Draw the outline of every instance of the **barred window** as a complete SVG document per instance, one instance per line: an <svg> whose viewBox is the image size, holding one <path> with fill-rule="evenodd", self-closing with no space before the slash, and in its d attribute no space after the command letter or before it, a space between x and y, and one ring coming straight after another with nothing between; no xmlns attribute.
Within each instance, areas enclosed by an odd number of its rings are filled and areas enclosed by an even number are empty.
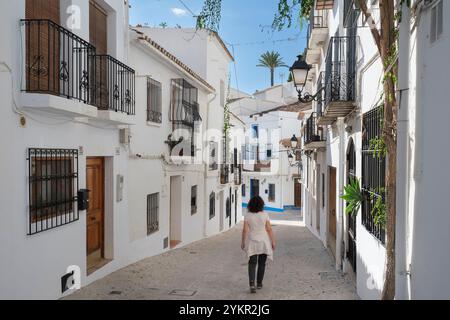
<svg viewBox="0 0 450 320"><path fill-rule="evenodd" d="M209 218L210 220L214 218L215 216L215 194L213 191L210 195L209 202Z"/></svg>
<svg viewBox="0 0 450 320"><path fill-rule="evenodd" d="M198 187L197 186L193 186L191 189L191 215L193 215L197 213L197 191Z"/></svg>
<svg viewBox="0 0 450 320"><path fill-rule="evenodd" d="M155 193L147 196L147 235L150 235L158 231L159 231L159 193Z"/></svg>
<svg viewBox="0 0 450 320"><path fill-rule="evenodd" d="M209 149L210 154L209 161L209 170L212 171L218 170L218 143L213 141L210 141L209 144Z"/></svg>
<svg viewBox="0 0 450 320"><path fill-rule="evenodd" d="M381 199L385 202L385 179L386 161L385 157L379 156L372 148L372 139L377 139L381 138L382 130L382 123L384 115L382 106L363 115L363 137L362 160L362 189L366 194L366 198L362 205L362 222L366 229L383 243L385 243L385 228L376 224L372 213L374 206L374 199Z"/></svg>
<svg viewBox="0 0 450 320"><path fill-rule="evenodd" d="M157 123L162 123L162 87L161 83L154 80L150 78L147 78L147 116L148 114L147 121Z"/></svg>
<svg viewBox="0 0 450 320"><path fill-rule="evenodd" d="M30 149L28 151L29 177L29 223L28 234L32 235L80 220L76 204L77 200L78 184L78 150L52 149Z"/></svg>

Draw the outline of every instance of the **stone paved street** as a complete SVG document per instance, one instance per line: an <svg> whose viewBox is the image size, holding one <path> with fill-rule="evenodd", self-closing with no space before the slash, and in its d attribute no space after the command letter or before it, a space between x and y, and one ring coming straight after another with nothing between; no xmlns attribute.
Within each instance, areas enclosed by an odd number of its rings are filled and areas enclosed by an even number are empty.
<svg viewBox="0 0 450 320"><path fill-rule="evenodd" d="M196 300L200 299L211 300L240 300L263 299L277 300L300 299L358 299L351 281L334 270L333 263L325 248L302 224L300 215L293 212L286 214L271 214L278 245L275 255L275 261L268 264L264 289L253 296L249 293L247 275L247 260L240 248L241 225L223 234L156 257L149 258L117 272L71 295L68 299L135 299L166 300L177 299ZM174 290L179 290L177 295L173 295Z"/></svg>

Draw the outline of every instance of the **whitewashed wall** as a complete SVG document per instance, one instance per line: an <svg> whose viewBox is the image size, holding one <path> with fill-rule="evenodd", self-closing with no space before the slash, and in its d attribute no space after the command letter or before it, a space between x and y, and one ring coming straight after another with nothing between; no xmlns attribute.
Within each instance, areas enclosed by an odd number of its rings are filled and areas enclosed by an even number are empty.
<svg viewBox="0 0 450 320"><path fill-rule="evenodd" d="M4 154L0 159L0 168L5 183L0 183L2 209L1 210L2 222L0 226L0 271L0 298L8 298L53 299L61 297L61 278L67 271L69 265L79 265L82 272L82 286L86 285L124 266L127 260L128 236L129 223L126 215L128 204L127 196L121 203L115 200L115 181L118 174L125 176L125 189L128 185L128 172L126 151L119 143L117 127L110 127L106 124L86 125L55 114L28 111L24 113L27 123L24 128L19 126L19 117L12 109L20 106L21 97L20 90L22 69L19 20L25 17L25 1L1 1L0 6L0 23L5 36L3 37L4 45L0 47L0 91L5 103L0 111L0 127L2 131L0 141ZM98 272L86 278L86 212L80 212L80 221L37 235L27 237L28 193L28 168L26 158L26 150L31 147L84 149L84 154L79 157L79 188L86 188L86 156L106 156L106 254L114 260ZM127 8L122 1L107 1L116 13L118 21L122 21ZM116 45L126 52L127 45L118 36ZM89 25L83 22L81 30L75 32L86 36ZM116 29L123 34L124 24L118 22ZM125 56L118 51L117 58L125 62ZM67 100L58 98L59 104L66 104Z"/></svg>

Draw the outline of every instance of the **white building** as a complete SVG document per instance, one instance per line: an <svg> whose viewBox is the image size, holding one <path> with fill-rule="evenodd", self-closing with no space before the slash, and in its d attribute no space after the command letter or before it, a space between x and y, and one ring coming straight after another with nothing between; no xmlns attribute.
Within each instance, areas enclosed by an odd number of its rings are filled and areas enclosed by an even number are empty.
<svg viewBox="0 0 450 320"><path fill-rule="evenodd" d="M365 191L377 195L383 187L384 175L384 161L376 159L369 147L369 140L378 136L381 111L377 108L382 91L382 64L369 27L363 26L360 13L354 6L354 0L338 0L330 2L316 0L311 16L306 61L314 66L310 73L313 93L320 92L319 102L315 102L311 111L304 116L302 132L304 199L303 204L306 226L319 237L335 259L337 269L353 275L359 296L363 299L379 299L383 288L385 263L385 235L383 229L375 225L371 212L371 202L368 200L363 203L361 210L355 218L345 213L346 204L340 197L349 181L355 178L359 179ZM377 21L379 15L378 2L371 1L368 5Z"/></svg>
<svg viewBox="0 0 450 320"><path fill-rule="evenodd" d="M449 66L446 62L450 49L450 5L449 1L411 1L412 11L404 6L400 29L399 74L400 105L398 119L398 156L397 199L396 288L396 298L401 299L450 299L450 279L447 273L450 268L450 258L448 252L450 218L448 204L450 171L444 163L449 157L447 123L450 113L448 106L448 78Z"/></svg>
<svg viewBox="0 0 450 320"><path fill-rule="evenodd" d="M303 136L304 164L304 207L307 225L323 242L335 258L337 268L354 276L359 296L363 299L379 299L383 288L385 269L385 231L375 223L372 213L373 203L369 195L355 219L345 213L345 203L340 197L351 178L359 178L363 191L376 197L383 196L385 161L374 156L370 140L381 136L382 109L379 108L383 74L382 64L369 28L364 23L352 0L336 1L329 7L325 1L317 0L311 20L306 61L313 65L313 92L322 92L322 98L304 118ZM443 148L447 137L445 120L448 116L446 92L446 66L442 63L450 49L448 38L450 7L446 1L411 1L411 10L403 3L403 13L400 25L398 119L396 273L396 299L409 299L449 298L450 282L446 273L450 266L450 259L445 255L449 221L446 199L450 191L447 183L450 171L442 167L442 159L446 159L447 149ZM379 9L377 0L368 3L376 22L379 23Z"/></svg>
<svg viewBox="0 0 450 320"><path fill-rule="evenodd" d="M243 159L244 179L242 188L243 200L243 208L247 206L250 199L256 196L261 196L265 202L267 211L283 212L287 209L296 209L301 207L301 188L299 178L299 167L290 165L288 158L288 147L282 142L289 141L294 135L299 136L300 132L300 122L298 118L298 106L289 109L290 105L298 99L292 82L258 91L252 96L240 93L236 99L230 104L230 108L240 116L245 123L246 133L242 148Z"/></svg>
<svg viewBox="0 0 450 320"><path fill-rule="evenodd" d="M121 130L134 122L134 70L128 66L128 41L127 37L128 3L122 0L72 1L47 1L20 0L0 2L0 11L4 45L0 49L0 88L4 103L0 117L2 156L1 210L2 220L0 227L0 298L58 298L67 292L66 283L69 287L73 278L77 285L79 275L84 286L126 265L129 240L128 195L125 191L128 187L127 149L119 140ZM83 205L78 209L77 198L83 198L77 191L89 188L90 202L88 211Z"/></svg>
<svg viewBox="0 0 450 320"><path fill-rule="evenodd" d="M203 146L207 156L209 165L206 175L205 188L201 190L203 200L207 200L204 206L208 208L208 217L204 232L205 236L213 235L228 229L240 221L242 214L241 206L240 183L234 183L230 177L231 172L239 165L233 161L233 166L228 166L232 159L239 158L240 151L224 148L224 112L228 94L229 72L229 65L234 59L217 33L205 30L170 28L160 28L139 27L135 28L171 52L196 73L200 77L207 81L215 90L214 94L208 96L205 107L207 112L202 119L203 130L208 134L204 139L206 145ZM240 121L236 121L236 117L232 115L231 117L235 124L242 125Z"/></svg>
<svg viewBox="0 0 450 320"><path fill-rule="evenodd" d="M1 25L6 36L0 52L0 89L6 105L1 111L2 147L7 157L1 157L3 180L1 184L2 222L0 229L0 298L58 299L138 260L193 242L229 229L242 219L240 153L230 149L221 154L225 119L225 101L227 93L228 65L232 58L217 34L210 34L198 50L208 51L204 57L198 53L194 71L182 57L178 57L138 31L130 30L128 24L129 2L121 0L71 1L24 0L12 2L1 2ZM229 123L235 127L244 126L239 118L231 113Z"/></svg>

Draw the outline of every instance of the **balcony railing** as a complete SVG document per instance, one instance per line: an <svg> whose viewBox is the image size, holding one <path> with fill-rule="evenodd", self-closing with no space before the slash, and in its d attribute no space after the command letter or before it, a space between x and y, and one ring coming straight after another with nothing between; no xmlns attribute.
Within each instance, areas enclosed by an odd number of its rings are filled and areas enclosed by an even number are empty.
<svg viewBox="0 0 450 320"><path fill-rule="evenodd" d="M229 177L230 173L230 169L228 164L221 164L220 169L220 183L222 184L226 184L230 182Z"/></svg>
<svg viewBox="0 0 450 320"><path fill-rule="evenodd" d="M325 98L325 105L333 101L354 101L356 88L356 37L333 37L330 41L326 62L325 87L326 85Z"/></svg>
<svg viewBox="0 0 450 320"><path fill-rule="evenodd" d="M324 89L325 81L325 72L320 72L316 86L316 90L318 93L317 103L316 108L317 117L321 117L322 116L324 101L325 103L325 93L323 89Z"/></svg>
<svg viewBox="0 0 450 320"><path fill-rule="evenodd" d="M323 129L318 126L317 123L317 114L313 113L306 123L304 137L304 145L306 146L312 143L318 142L322 142L326 141Z"/></svg>
<svg viewBox="0 0 450 320"><path fill-rule="evenodd" d="M42 93L54 95L71 99L95 106L101 110L108 110L125 113L131 115L135 115L135 71L112 57L105 55L96 55L95 47L70 31L49 20L43 19L25 19L21 21L23 38L24 58L24 82L22 90L31 93Z"/></svg>
<svg viewBox="0 0 450 320"><path fill-rule="evenodd" d="M24 50L24 60L25 64L24 73L24 80L22 90L31 93L43 93L50 94L76 100L89 104L93 103L92 89L94 84L93 80L94 76L93 72L91 56L95 53L95 48L90 44L66 29L49 20L21 20L23 38L25 42L23 46Z"/></svg>
<svg viewBox="0 0 450 320"><path fill-rule="evenodd" d="M109 55L95 55L93 56L95 75L95 86L94 97L95 105L101 110L107 110L125 113L129 115L135 114L135 103L134 99L135 95L135 71L129 67Z"/></svg>
<svg viewBox="0 0 450 320"><path fill-rule="evenodd" d="M323 28L327 28L328 26L328 11L326 10L314 10L312 9L310 14L308 30L307 39L307 44L311 38L313 30L316 29Z"/></svg>

